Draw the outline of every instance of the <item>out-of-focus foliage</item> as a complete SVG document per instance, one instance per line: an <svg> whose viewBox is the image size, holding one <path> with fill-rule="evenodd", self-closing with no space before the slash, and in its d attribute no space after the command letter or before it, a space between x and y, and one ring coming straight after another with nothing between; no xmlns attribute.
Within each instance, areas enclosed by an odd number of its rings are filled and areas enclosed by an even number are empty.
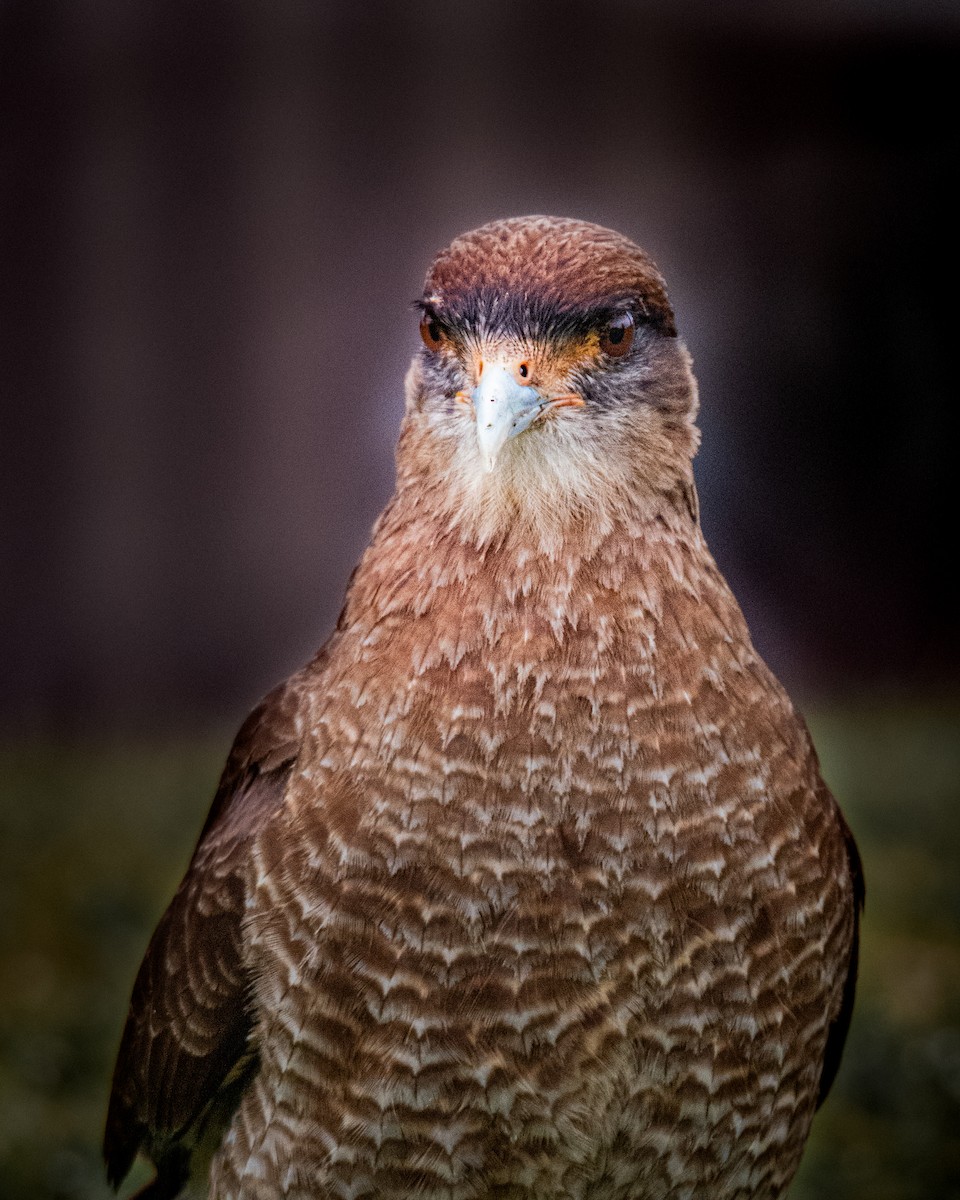
<svg viewBox="0 0 960 1200"><path fill-rule="evenodd" d="M0 1196L5 1200L91 1200L110 1196L98 1158L112 1065L135 972L152 927L183 872L226 750L184 742L150 746L60 747L39 744L4 752L0 764L0 1111Z"/></svg>
<svg viewBox="0 0 960 1200"><path fill-rule="evenodd" d="M107 1200L97 1152L112 1063L134 974L150 930L184 869L227 746L216 746L187 742L102 748L40 744L0 751L0 1196L5 1200ZM859 1001L844 1066L820 1116L791 1200L949 1200L960 1193L960 710L952 706L921 709L873 706L819 712L811 724L828 779L843 804L863 851L868 887Z"/></svg>
<svg viewBox="0 0 960 1200"><path fill-rule="evenodd" d="M817 714L810 724L827 779L841 802L858 837L867 879L867 901L863 929L858 1003L843 1065L831 1096L818 1118L791 1200L955 1200L960 1197L960 710L948 706L925 711L880 707Z"/></svg>

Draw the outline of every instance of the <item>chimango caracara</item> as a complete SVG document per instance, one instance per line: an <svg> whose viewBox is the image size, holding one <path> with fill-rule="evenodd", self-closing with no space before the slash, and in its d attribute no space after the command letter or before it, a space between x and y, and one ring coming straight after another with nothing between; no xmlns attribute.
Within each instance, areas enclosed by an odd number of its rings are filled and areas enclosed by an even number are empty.
<svg viewBox="0 0 960 1200"><path fill-rule="evenodd" d="M459 238L433 262L420 303L422 346L409 372L394 494L353 579L337 629L317 658L264 699L240 731L187 874L155 933L137 979L115 1075L104 1146L112 1182L121 1181L139 1149L158 1167L145 1196L209 1195L220 1200L580 1200L781 1197L795 1173L812 1119L835 1074L853 1003L860 877L855 844L824 782L805 726L752 646L742 615L703 542L690 463L698 443L696 387L660 275L648 256L620 234L579 221L536 217L495 222Z"/></svg>

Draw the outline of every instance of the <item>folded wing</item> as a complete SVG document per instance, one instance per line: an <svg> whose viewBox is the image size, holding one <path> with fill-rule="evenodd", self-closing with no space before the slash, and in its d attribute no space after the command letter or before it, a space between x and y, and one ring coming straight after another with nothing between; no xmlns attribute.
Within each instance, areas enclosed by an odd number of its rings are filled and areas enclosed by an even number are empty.
<svg viewBox="0 0 960 1200"><path fill-rule="evenodd" d="M243 953L242 920L246 901L245 874L252 838L281 804L299 747L296 719L300 695L296 676L268 695L242 726L225 767L214 801L185 877L153 935L136 980L115 1069L104 1142L108 1178L117 1187L141 1148L157 1165L157 1177L143 1195L156 1200L177 1195L189 1175L190 1157L210 1117L235 1094L235 1083L256 1065L256 1049L250 1045L249 982Z"/></svg>

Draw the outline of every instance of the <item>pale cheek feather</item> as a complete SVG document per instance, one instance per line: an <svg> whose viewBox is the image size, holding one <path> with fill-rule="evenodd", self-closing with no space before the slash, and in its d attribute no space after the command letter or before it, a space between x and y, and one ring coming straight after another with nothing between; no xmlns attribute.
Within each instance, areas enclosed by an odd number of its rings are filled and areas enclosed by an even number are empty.
<svg viewBox="0 0 960 1200"><path fill-rule="evenodd" d="M693 423L696 406L696 389L685 350L677 346L673 365L686 402L685 416L673 417L670 430L655 404L627 403L599 411L560 410L505 445L494 469L487 472L481 459L474 420L467 408L427 396L416 360L407 376L407 411L405 435L410 440L403 457L423 498L450 527L480 546L494 544L508 531L519 539L528 538L532 554L562 559L571 527L587 525L599 539L635 516L639 505L689 475L689 461L699 436ZM677 429L685 430L678 446Z"/></svg>
<svg viewBox="0 0 960 1200"><path fill-rule="evenodd" d="M437 417L432 431L437 441L447 442L448 466L444 481L445 509L451 524L482 545L495 541L507 529L532 533L541 553L556 558L563 554L565 530L588 512L608 531L623 508L628 479L598 453L591 440L572 428L574 421L552 418L549 427L534 429L506 445L494 470L488 473L483 467L472 426Z"/></svg>

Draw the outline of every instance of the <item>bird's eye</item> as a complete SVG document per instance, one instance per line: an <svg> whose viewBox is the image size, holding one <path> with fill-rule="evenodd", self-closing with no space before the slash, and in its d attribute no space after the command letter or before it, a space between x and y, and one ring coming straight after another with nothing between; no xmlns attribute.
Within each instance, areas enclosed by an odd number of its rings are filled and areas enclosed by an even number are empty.
<svg viewBox="0 0 960 1200"><path fill-rule="evenodd" d="M631 313L624 313L609 324L602 332L600 338L600 348L608 355L615 358L623 357L629 350L632 344L634 336L634 321Z"/></svg>
<svg viewBox="0 0 960 1200"><path fill-rule="evenodd" d="M431 312L425 312L422 317L419 328L421 337L426 347L433 352L440 350L446 341L446 336L439 322Z"/></svg>

